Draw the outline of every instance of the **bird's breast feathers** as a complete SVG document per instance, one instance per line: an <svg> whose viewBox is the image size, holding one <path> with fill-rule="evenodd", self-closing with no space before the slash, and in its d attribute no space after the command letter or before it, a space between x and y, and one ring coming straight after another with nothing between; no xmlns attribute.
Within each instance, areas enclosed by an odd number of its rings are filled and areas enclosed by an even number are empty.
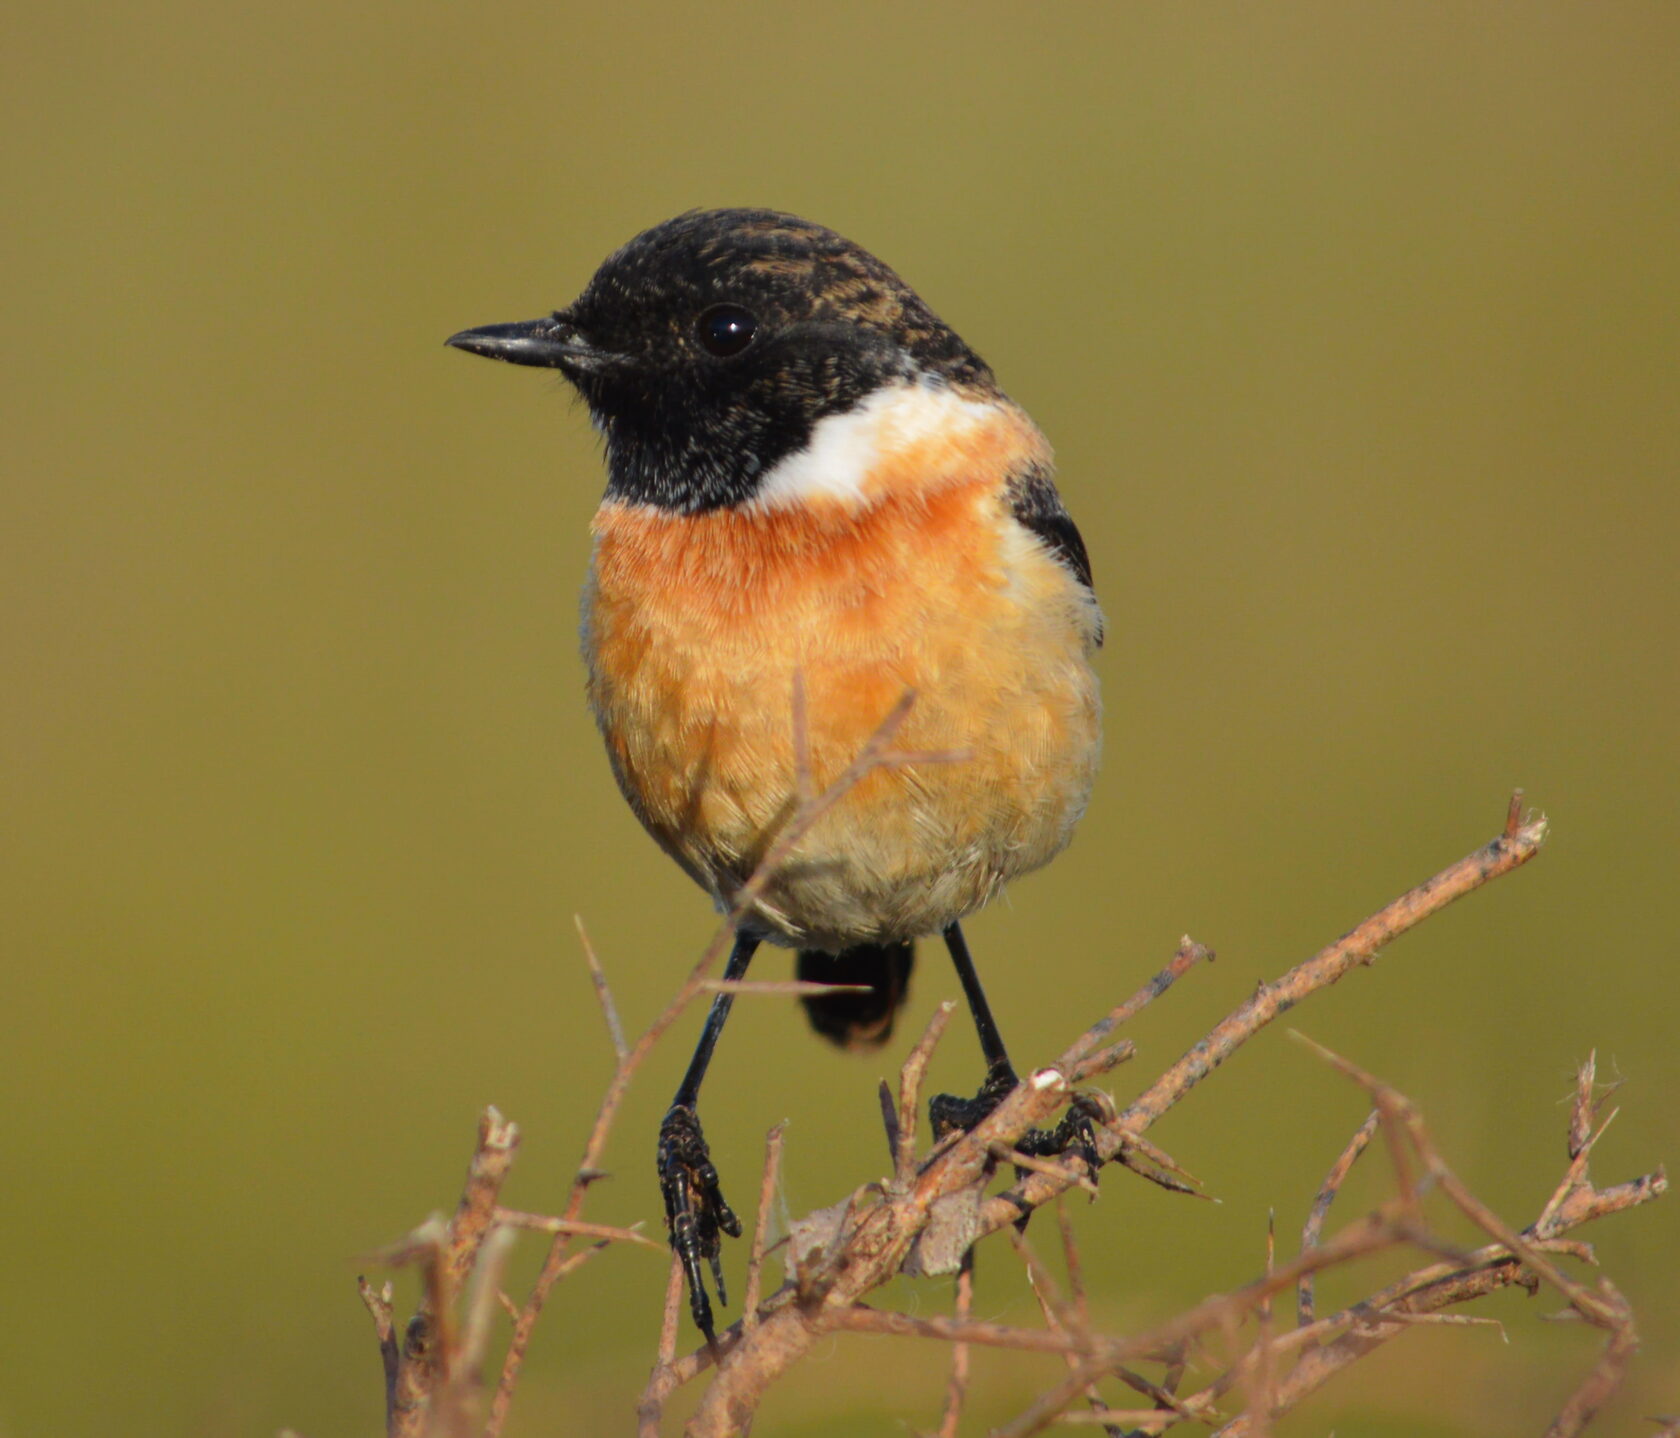
<svg viewBox="0 0 1680 1438"><path fill-rule="evenodd" d="M795 804L794 679L804 683L810 777L819 790L840 774L908 689L916 696L893 747L946 758L876 770L822 819L765 896L757 922L772 936L820 947L934 931L984 903L1009 878L1044 863L1064 846L1089 794L1098 747L1099 701L1089 659L1102 625L1091 589L1010 511L1011 482L1026 472L1048 473L1049 448L1029 418L1010 402L912 381L819 422L808 446L770 470L749 503L689 515L610 499L598 513L583 632L591 699L620 783L643 824L724 905L750 872Z"/></svg>

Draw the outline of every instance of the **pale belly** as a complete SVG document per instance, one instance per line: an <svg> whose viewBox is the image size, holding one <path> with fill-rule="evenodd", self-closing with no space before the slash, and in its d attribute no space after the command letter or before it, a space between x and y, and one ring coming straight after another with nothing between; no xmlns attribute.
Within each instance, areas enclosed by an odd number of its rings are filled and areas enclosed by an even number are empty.
<svg viewBox="0 0 1680 1438"><path fill-rule="evenodd" d="M834 951L867 940L900 939L935 932L988 902L1006 882L1045 863L1066 845L1089 797L1100 746L1100 701L1089 658L1098 616L1087 592L1024 532L993 527L980 553L916 546L922 562L908 567L875 536L863 565L853 553L825 566L803 553L796 567L767 562L761 574L722 572L703 556L674 584L669 554L648 554L644 536L622 547L603 529L584 615L591 699L621 786L642 823L726 911L797 807L794 684L803 680L811 782L818 793L843 773L907 690L915 696L891 748L933 758L875 769L816 821L769 882L745 922L774 942ZM992 503L978 493L961 501L974 508Z"/></svg>

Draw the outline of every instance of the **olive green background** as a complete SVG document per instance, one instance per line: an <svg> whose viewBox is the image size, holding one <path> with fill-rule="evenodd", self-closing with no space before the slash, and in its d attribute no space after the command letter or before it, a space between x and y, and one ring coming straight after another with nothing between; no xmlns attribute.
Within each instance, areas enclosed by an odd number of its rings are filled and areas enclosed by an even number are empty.
<svg viewBox="0 0 1680 1438"><path fill-rule="evenodd" d="M1251 989L1496 831L1514 783L1555 822L1548 852L1289 1017L1416 1097L1462 1175L1513 1221L1528 1222L1563 1169L1564 1096L1585 1052L1628 1081L1596 1171L1619 1181L1680 1152L1675 893L1680 365L1680 13L1671 4L1134 6L336 5L39 5L10 14L4 56L4 511L0 526L0 1077L0 1430L7 1438L377 1432L378 1357L352 1282L362 1255L454 1199L479 1105L499 1103L526 1133L509 1201L558 1206L610 1058L571 924L584 914L631 1025L648 1020L711 930L708 907L622 808L583 706L574 616L600 478L592 433L555 380L446 352L446 334L560 305L634 231L693 205L770 204L821 219L883 255L985 356L1052 437L1108 614L1106 770L1073 850L971 925L976 955L1021 1062L1040 1062L1161 963L1186 928L1221 954L1140 1022L1125 1097ZM1277 1027L1246 1050L1156 1132L1223 1202L1179 1201L1118 1172L1077 1216L1102 1322L1137 1326L1256 1273L1270 1206L1286 1244L1365 1103ZM731 1193L749 1201L766 1127L789 1117L786 1202L798 1214L883 1171L874 1086L907 1044L859 1061L818 1046L782 999L740 1005L707 1093L706 1121ZM1418 1331L1326 1390L1285 1433L1533 1434L1599 1351L1595 1334L1537 1322L1553 1297L1490 1304L1510 1329ZM515 1409L514 1434L625 1432L655 1339L665 1264L627 1249L586 1268L550 1306ZM825 1345L765 1405L761 1433L898 1434L936 1424L946 1360L937 1347L850 1338ZM1680 1218L1671 1199L1590 1235L1642 1314L1647 1346L1602 1432L1643 1432L1642 1414L1680 1410ZM691 1018L635 1087L592 1216L657 1224L652 1134L697 1022ZM984 1352L967 1432L1001 1421L1060 1369ZM981 1254L979 1312L1029 1322L1033 1301L1002 1252ZM913 1033L956 984L928 945L904 1029ZM973 1083L973 1038L954 1027L935 1078ZM1344 1200L1350 1218L1386 1191L1377 1153ZM944 1283L895 1295L924 1312L949 1302Z"/></svg>

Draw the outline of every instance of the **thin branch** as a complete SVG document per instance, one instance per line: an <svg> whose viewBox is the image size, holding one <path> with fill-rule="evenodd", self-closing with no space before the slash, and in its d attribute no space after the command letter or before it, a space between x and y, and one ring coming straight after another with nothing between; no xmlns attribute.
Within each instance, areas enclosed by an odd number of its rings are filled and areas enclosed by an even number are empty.
<svg viewBox="0 0 1680 1438"><path fill-rule="evenodd" d="M1355 1133L1327 1174L1316 1196L1302 1230L1301 1247L1303 1252L1317 1245L1331 1206L1354 1165L1365 1150L1380 1121L1380 1111L1373 1110ZM1307 1327L1314 1319L1314 1276L1306 1273L1301 1280L1297 1294L1298 1327Z"/></svg>
<svg viewBox="0 0 1680 1438"><path fill-rule="evenodd" d="M394 1327L393 1285L387 1280L377 1291L365 1277L358 1276L357 1281L359 1292L375 1322L384 1373L386 1405L388 1420L395 1403L395 1394L400 1358Z"/></svg>
<svg viewBox="0 0 1680 1438"><path fill-rule="evenodd" d="M615 1056L620 1063L625 1060L628 1050L623 1027L608 982L581 915L574 915L574 920L598 1002L602 1010Z"/></svg>
<svg viewBox="0 0 1680 1438"><path fill-rule="evenodd" d="M1366 1089L1382 1109L1393 1115L1436 1182L1470 1220L1511 1251L1566 1296L1585 1319L1601 1326L1613 1327L1619 1318L1614 1305L1571 1280L1523 1237L1507 1226L1458 1179L1438 1153L1413 1103L1389 1085L1367 1073L1351 1062L1299 1034L1291 1035L1317 1052L1321 1057Z"/></svg>
<svg viewBox="0 0 1680 1438"><path fill-rule="evenodd" d="M1596 1050L1593 1050L1578 1068L1576 1085L1567 1137L1569 1157L1572 1161L1580 1157L1587 1147L1595 1113L1594 1094L1596 1075Z"/></svg>
<svg viewBox="0 0 1680 1438"><path fill-rule="evenodd" d="M1072 1074L1108 1039L1109 1035L1136 1016L1141 1010L1165 993L1175 982L1199 962L1213 962L1216 956L1213 951L1184 935L1171 961L1140 989L1085 1032L1057 1061L1057 1066Z"/></svg>
<svg viewBox="0 0 1680 1438"><path fill-rule="evenodd" d="M778 981L750 980L726 980L706 978L699 981L698 988L702 993L763 996L791 996L800 997L873 992L868 984L831 984L800 980Z"/></svg>
<svg viewBox="0 0 1680 1438"><path fill-rule="evenodd" d="M834 1309L824 1315L825 1329L891 1336L916 1336L947 1342L957 1342L1029 1352L1057 1354L1080 1351L1079 1341L1072 1337L1019 1326L936 1315L919 1317L875 1308L860 1303Z"/></svg>
<svg viewBox="0 0 1680 1438"><path fill-rule="evenodd" d="M571 1236L591 1237L637 1245L663 1254L668 1251L668 1245L654 1240L640 1231L640 1224L624 1228L581 1221L568 1221L560 1218L499 1207L496 1211L496 1222L517 1228Z"/></svg>
<svg viewBox="0 0 1680 1438"><path fill-rule="evenodd" d="M1027 1237L1019 1228L1011 1228L1005 1232L1016 1254L1026 1269L1029 1283L1045 1317L1047 1326L1053 1332L1069 1332L1079 1342L1088 1343L1088 1328L1079 1315L1071 1310L1060 1294L1055 1280Z"/></svg>
<svg viewBox="0 0 1680 1438"><path fill-rule="evenodd" d="M913 1176L915 1165L915 1147L921 1090L927 1067L956 1007L955 1002L946 1000L935 1009L923 1033L901 1066L898 1107L896 1120L897 1150L894 1173L899 1184L907 1184Z"/></svg>
<svg viewBox="0 0 1680 1438"><path fill-rule="evenodd" d="M1248 1410L1255 1420L1256 1438L1270 1438L1276 1413L1276 1355L1274 1350L1272 1325L1273 1305L1269 1294L1257 1307L1258 1333L1253 1349L1257 1359L1246 1368L1250 1375ZM1269 1281L1275 1272L1276 1260L1276 1213L1269 1209L1265 1249L1265 1275Z"/></svg>
<svg viewBox="0 0 1680 1438"><path fill-rule="evenodd" d="M1547 833L1547 821L1541 817L1500 836L1397 898L1335 942L1270 984L1264 984L1181 1057L1164 1075L1120 1113L1116 1128L1141 1134L1271 1021L1360 966L1372 964L1381 948L1457 899L1527 863L1539 853ZM1033 1208L1059 1193L1055 1180L1034 1176L1008 1195L990 1200L982 1210L980 1228L986 1233L1016 1220L1024 1208ZM1099 1023L1058 1062L1065 1071L1086 1049L1098 1046L1110 1030ZM1111 1158L1121 1145L1118 1137L1110 1133L1098 1146L1103 1159ZM1183 960L1186 947L1182 945L1174 965Z"/></svg>
<svg viewBox="0 0 1680 1438"><path fill-rule="evenodd" d="M673 1378L678 1329L681 1319L684 1277L681 1259L674 1251L671 1255L656 1361L638 1406L638 1438L658 1438L664 1400L676 1385Z"/></svg>
<svg viewBox="0 0 1680 1438"><path fill-rule="evenodd" d="M757 1312L762 1290L762 1271L766 1256L770 1214L778 1184L784 1135L787 1121L783 1120L768 1131L766 1138L766 1150L742 1307L745 1332L750 1333L759 1321Z"/></svg>
<svg viewBox="0 0 1680 1438"><path fill-rule="evenodd" d="M901 1150L902 1136L899 1124L898 1110L891 1086L883 1077L878 1084L877 1095L887 1142L889 1160L897 1171Z"/></svg>
<svg viewBox="0 0 1680 1438"><path fill-rule="evenodd" d="M1046 1175L1060 1181L1069 1187L1076 1187L1086 1192L1094 1199L1100 1192L1097 1182L1083 1169L1022 1153L1008 1145L999 1143L993 1145L990 1151L993 1157L1018 1169Z"/></svg>
<svg viewBox="0 0 1680 1438"><path fill-rule="evenodd" d="M452 1383L461 1390L463 1406L475 1402L482 1385L482 1368L492 1329L492 1315L498 1306L502 1277L518 1235L513 1228L497 1225L491 1229L481 1246L467 1289L458 1372L452 1374Z"/></svg>
<svg viewBox="0 0 1680 1438"><path fill-rule="evenodd" d="M380 1295L392 1327L388 1338L378 1311L374 1310L387 1377L387 1438L418 1438L427 1431L440 1399L444 1401L440 1420L446 1427L457 1422L460 1390L455 1386L460 1367L461 1350L454 1299L463 1292L494 1222L499 1194L517 1152L520 1130L491 1106L480 1114L476 1144L456 1211L447 1222L436 1214L405 1238L374 1258L390 1267L416 1263L422 1270L423 1298L398 1345L387 1292ZM369 1301L370 1286L358 1279L365 1303Z"/></svg>
<svg viewBox="0 0 1680 1438"><path fill-rule="evenodd" d="M517 1125L506 1119L494 1106L487 1107L480 1117L478 1140L457 1210L449 1225L446 1257L451 1285L460 1287L477 1261L478 1248L494 1222L500 1190L514 1161L521 1136Z"/></svg>
<svg viewBox="0 0 1680 1438"><path fill-rule="evenodd" d="M966 1340L958 1340L952 1344L952 1365L947 1387L946 1402L939 1431L939 1438L956 1438L967 1392L970 1368L970 1347ZM971 1319L974 1281L972 1250L957 1274L954 1317L959 1324L966 1323Z"/></svg>

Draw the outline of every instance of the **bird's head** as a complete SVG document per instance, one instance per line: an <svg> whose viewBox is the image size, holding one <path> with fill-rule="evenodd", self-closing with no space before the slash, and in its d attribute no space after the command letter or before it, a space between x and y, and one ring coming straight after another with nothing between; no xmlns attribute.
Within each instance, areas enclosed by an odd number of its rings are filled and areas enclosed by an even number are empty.
<svg viewBox="0 0 1680 1438"><path fill-rule="evenodd" d="M579 390L606 442L610 496L690 513L746 503L779 462L805 449L822 419L846 413L889 386L943 387L980 400L998 394L991 371L894 271L865 250L820 225L767 209L692 211L644 232L607 258L575 302L539 320L464 330L446 343L493 359L557 369Z"/></svg>

